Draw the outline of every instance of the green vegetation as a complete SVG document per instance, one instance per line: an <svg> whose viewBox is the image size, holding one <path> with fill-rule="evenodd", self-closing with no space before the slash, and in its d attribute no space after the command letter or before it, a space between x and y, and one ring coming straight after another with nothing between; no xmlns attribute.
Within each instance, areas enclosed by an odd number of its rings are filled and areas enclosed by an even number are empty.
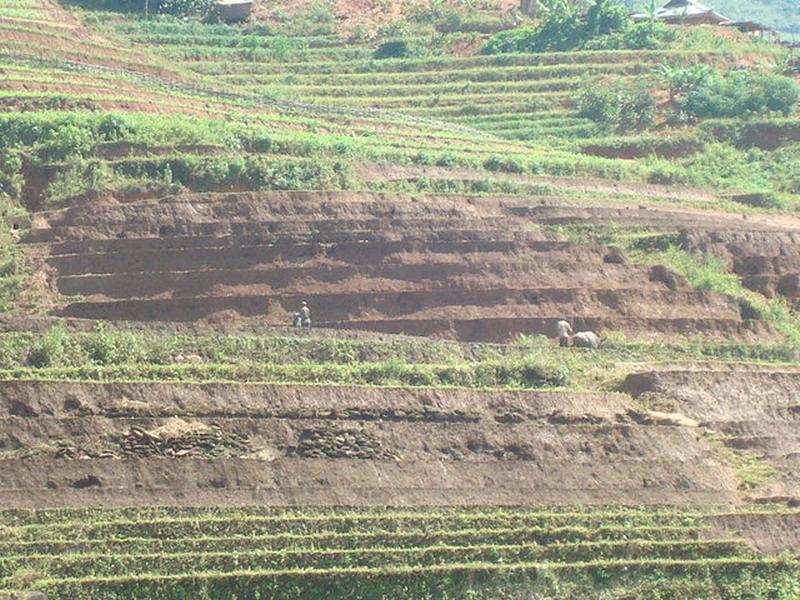
<svg viewBox="0 0 800 600"><path fill-rule="evenodd" d="M652 94L644 87L634 88L627 84L621 82L611 86L589 86L581 92L577 102L578 116L592 120L603 130L621 132L645 129L652 123L655 115L655 100Z"/></svg>
<svg viewBox="0 0 800 600"><path fill-rule="evenodd" d="M3 531L0 590L22 586L44 591L53 599L198 598L238 597L313 598L369 597L374 598L518 598L521 590L542 597L583 597L592 592L617 597L653 597L652 592L680 593L690 589L693 598L710 599L737 598L737 590L747 590L746 598L788 600L797 592L800 574L793 560L757 558L742 540L704 537L705 519L717 513L670 509L608 509L600 507L581 509L332 509L284 510L267 508L100 510L13 512L0 513Z"/></svg>
<svg viewBox="0 0 800 600"><path fill-rule="evenodd" d="M16 243L16 234L9 222L9 218L23 214L23 210L6 198L0 193L0 313L7 313L15 311L17 307L17 297L28 275L28 268L27 261L20 248Z"/></svg>
<svg viewBox="0 0 800 600"><path fill-rule="evenodd" d="M754 72L743 70L724 73L702 66L687 69L673 69L666 67L662 69L663 77L668 81L670 88L670 98L678 119L716 117L748 117L767 114L788 115L794 112L800 96L800 86L791 78L776 74Z"/></svg>
<svg viewBox="0 0 800 600"><path fill-rule="evenodd" d="M624 5L614 0L594 0L585 15L581 14L579 5L565 0L548 0L540 3L545 16L540 23L534 27L503 31L492 36L484 47L484 53L569 51L579 48L592 49L651 49L659 47L672 36L668 29L660 24L652 21L640 24L633 24Z"/></svg>
<svg viewBox="0 0 800 600"><path fill-rule="evenodd" d="M263 21L237 26L210 22L208 0L165 0L157 10L175 15L141 19L142 1L74 0L87 31L59 22L35 0L0 0L3 77L0 102L0 313L18 308L28 268L7 217L33 209L65 209L98 195L114 210L145 197L157 211L136 230L91 231L91 211L27 236L33 258L55 264L83 245L115 252L140 235L160 236L165 249L182 235L179 227L162 236L180 199L159 199L181 191L348 190L412 193L423 225L448 202L424 194L459 196L474 209L475 229L459 231L469 245L492 227L504 232L505 217L560 197L566 203L709 206L708 200L629 183L708 186L711 192L757 192L752 200L719 199L712 208L750 215L796 211L800 205L799 94L783 49L709 28L683 30L648 21L634 26L616 1L594 0L585 19L560 0L536 23L494 10L490 1L407 3L399 20L342 32L331 2L312 2L297 10L258 6ZM794 557L763 558L742 541L705 527L715 510L632 508L275 509L259 508L0 511L0 599L37 588L54 600L333 598L453 599L592 598L735 600L795 600L800 594L800 569ZM522 336L508 345L472 344L339 332L240 334L264 324L243 319L220 334L204 333L222 325L94 326L79 321L32 319L15 332L0 333L0 381L207 382L541 390L554 397L583 389L613 394L627 375L655 363L749 363L789 371L800 353L800 321L786 303L750 292L717 260L687 251L673 234L640 230L561 227L558 232L621 247L631 262L668 267L667 273L718 300L726 315L767 322L783 336L781 343L715 342L676 336L636 342L609 330L599 351L563 349L543 337ZM280 240L284 229L249 217L243 205L214 205L210 194L204 222L184 235L229 235L240 226L263 226L263 238ZM755 454L729 450L721 438L718 456L733 465L743 486L754 492L780 474ZM91 267L86 304L124 296ZM624 436L634 417L599 425L588 418L564 429L595 436L602 427ZM187 289L209 285L202 295L226 294L225 284L191 281L205 266L184 274ZM400 228L385 235L408 244L408 267L419 245ZM564 181L572 176L627 181L616 191L592 181ZM349 230L359 243L373 233L366 219ZM24 440L5 449L5 461L33 447ZM26 422L22 437L57 428ZM339 229L330 226L320 245L335 244ZM316 230L296 219L297 229L312 239ZM68 294L61 279L39 282ZM601 297L611 315L619 298ZM446 243L447 235L434 229L428 237ZM151 426L128 416L124 426ZM279 197L289 215L292 194ZM43 36L54 45L40 56ZM395 218L389 202L381 219Z"/></svg>
<svg viewBox="0 0 800 600"><path fill-rule="evenodd" d="M43 333L0 333L0 379L39 379L105 381L233 381L398 386L606 389L611 388L625 375L624 363L676 361L758 361L782 364L798 359L796 345L714 344L688 339L664 343L635 343L610 331L603 349L597 352L561 349L542 337L522 337L511 345L472 344L419 340L381 342L374 340L238 335L170 335L101 327L91 332L71 332L59 326Z"/></svg>

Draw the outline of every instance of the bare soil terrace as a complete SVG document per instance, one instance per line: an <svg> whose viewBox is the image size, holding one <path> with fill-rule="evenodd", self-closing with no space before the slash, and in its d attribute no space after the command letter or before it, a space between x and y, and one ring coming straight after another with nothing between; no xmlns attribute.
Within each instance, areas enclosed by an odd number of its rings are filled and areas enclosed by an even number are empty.
<svg viewBox="0 0 800 600"><path fill-rule="evenodd" d="M153 201L118 202L111 198L36 215L27 248L53 273L54 287L63 298L62 316L111 320L161 321L195 321L227 315L262 319L267 325L285 325L304 298L313 306L315 323L327 327L454 338L463 341L505 342L522 333L551 335L556 319L568 316L580 329L615 330L646 338L680 334L719 339L777 339L767 322L744 319L737 301L719 294L692 291L680 278L661 269L629 264L618 250L591 243L572 243L540 228L544 224L623 218L629 223L637 217L657 226L663 221L674 227L675 212L599 205L580 206L563 201L468 197L416 196L343 192L268 192L174 196ZM708 222L720 226L717 218L709 214Z"/></svg>
<svg viewBox="0 0 800 600"><path fill-rule="evenodd" d="M249 385L96 384L29 382L0 383L0 426L4 443L0 451L0 493L5 507L88 506L175 504L511 504L534 503L721 503L738 501L733 467L719 459L696 428L649 420L627 397L610 394L549 393L350 387ZM184 448L184 454L159 450L161 441L169 439L209 431L216 432L199 445L173 440L170 447ZM139 432L160 432L161 437L151 444Z"/></svg>
<svg viewBox="0 0 800 600"><path fill-rule="evenodd" d="M797 392L800 381L800 371L793 368L753 368L730 366L693 367L676 365L638 373L628 377L622 388L655 410L675 411L697 420L706 428L716 433L724 444L734 450L744 452L774 467L774 475L748 493L762 500L797 500L800 496L799 464L800 456L800 439L797 427L800 414Z"/></svg>

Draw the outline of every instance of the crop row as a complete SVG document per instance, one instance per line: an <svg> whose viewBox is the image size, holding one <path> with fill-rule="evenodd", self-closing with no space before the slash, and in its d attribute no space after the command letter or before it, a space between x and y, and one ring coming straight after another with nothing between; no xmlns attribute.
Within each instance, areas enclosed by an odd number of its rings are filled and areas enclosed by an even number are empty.
<svg viewBox="0 0 800 600"><path fill-rule="evenodd" d="M470 82L474 83L536 81L563 78L586 77L611 74L635 74L639 72L649 72L652 68L635 63L629 64L610 63L605 64L549 66L517 66L444 70L433 72L391 72L352 74L328 74L316 75L312 74L300 75L292 73L258 74L242 74L220 75L218 80L233 84L276 84L313 86L317 85L334 86L344 86L427 85Z"/></svg>
<svg viewBox="0 0 800 600"><path fill-rule="evenodd" d="M552 138L567 139L584 139L597 133L597 127L593 125L576 125L572 126L555 128L545 127L537 127L502 129L482 128L491 133L502 136L510 140L533 141L537 139L547 137L549 146L553 147Z"/></svg>
<svg viewBox="0 0 800 600"><path fill-rule="evenodd" d="M114 28L117 33L125 35L191 35L200 37L207 36L233 36L240 37L244 35L251 35L257 37L272 36L273 32L269 28L257 26L244 29L240 26L221 23L208 23L193 19L177 19L166 17L148 20L138 19L128 20L115 24ZM340 36L333 34L326 35L314 35L298 36L308 40L321 40L325 39L343 41Z"/></svg>
<svg viewBox="0 0 800 600"><path fill-rule="evenodd" d="M0 7L0 17L20 19L35 21L44 21L49 18L49 14L43 10L40 10L28 8L10 8Z"/></svg>
<svg viewBox="0 0 800 600"><path fill-rule="evenodd" d="M95 366L33 369L15 369L0 371L0 380L109 381L161 381L226 382L321 383L363 385L396 385L438 387L456 386L470 388L492 388L505 387L535 389L565 385L565 374L546 356L540 360L488 361L453 365L427 364L419 365L375 362L350 365L323 364L289 365L255 363L245 364L128 365L108 367Z"/></svg>
<svg viewBox="0 0 800 600"><path fill-rule="evenodd" d="M159 55L169 59L191 62L195 61L214 62L255 62L261 64L273 64L288 60L290 63L292 58L304 62L341 62L370 60L374 53L374 49L363 47L333 47L307 48L300 46L284 48L275 46L275 47L228 48L208 46L183 46L171 45L157 47Z"/></svg>
<svg viewBox="0 0 800 600"><path fill-rule="evenodd" d="M438 106L433 103L429 106L416 106L410 105L403 108L403 112L411 116L420 115L436 118L442 118L496 115L501 114L530 115L533 119L538 111L547 111L562 110L565 114L572 105L574 100L574 94L564 93L551 93L546 96L543 95L536 99L526 98L522 101L514 102L508 102L503 96L492 102L481 101L480 103L472 101L467 103Z"/></svg>
<svg viewBox="0 0 800 600"><path fill-rule="evenodd" d="M493 114L501 110L508 111L508 107L521 107L520 112L532 112L543 107L550 109L557 106L573 106L575 93L565 90L527 93L497 93L481 95L459 94L451 94L438 96L429 94L394 97L378 97L374 98L364 97L313 97L312 101L326 104L335 107L364 108L368 107L372 109L400 111L412 115L437 115L441 111L449 111L458 114Z"/></svg>
<svg viewBox="0 0 800 600"><path fill-rule="evenodd" d="M56 599L91 600L147 598L151 600L236 598L240 599L271 598L389 598L498 597L493 590L498 584L531 585L535 580L538 587L581 581L587 594L597 585L617 587L635 585L656 578L667 580L713 580L725 595L726 588L736 589L751 582L761 585L762 580L797 582L797 564L786 560L726 558L694 561L665 559L600 561L556 564L524 563L507 564L487 563L462 563L421 567L311 569L279 571L240 571L222 574L195 572L177 576L152 576L72 578L40 581L35 585Z"/></svg>
<svg viewBox="0 0 800 600"><path fill-rule="evenodd" d="M485 543L480 545L428 546L399 548L270 550L173 554L115 554L27 556L0 558L0 582L21 570L34 570L52 578L79 577L88 575L105 577L141 575L176 575L193 571L224 572L234 571L324 569L347 567L429 566L453 563L490 562L507 564L523 562L550 563L568 563L610 560L661 559L688 560L717 559L736 556L749 557L752 553L744 543L730 540L674 541L626 541L620 542L541 545L534 543L507 545Z"/></svg>
<svg viewBox="0 0 800 600"><path fill-rule="evenodd" d="M0 0L0 7L7 8L32 8L34 9L43 8L43 4L41 0Z"/></svg>
<svg viewBox="0 0 800 600"><path fill-rule="evenodd" d="M141 33L133 35L130 39L137 44L173 46L178 46L186 48L208 47L223 48L274 48L278 46L282 48L322 48L341 47L342 39L337 36L312 36L297 38L278 36L243 34L240 29L233 28L228 34L208 33L203 34L195 33L172 32L162 33Z"/></svg>
<svg viewBox="0 0 800 600"><path fill-rule="evenodd" d="M500 93L510 95L524 93L531 94L539 92L574 90L586 80L578 77L574 78L548 79L527 81L476 83L467 82L438 84L406 84L386 86L372 85L365 86L361 85L336 86L296 84L270 84L266 86L245 86L241 88L250 93L279 94L295 94L301 97L316 96L321 98L332 97L370 97L370 99L428 97L446 98L452 95L459 95L465 102L469 96L480 96Z"/></svg>
<svg viewBox="0 0 800 600"><path fill-rule="evenodd" d="M226 536L278 533L349 532L368 532L376 528L389 532L415 531L431 525L431 520L424 515L399 513L386 517L379 515L329 515L312 518L272 516L212 517L201 519L166 518L148 521L141 520L95 523L64 523L25 526L11 529L6 536L8 541L35 541L45 535L53 539L63 536L74 538L120 538L137 537L162 538L191 536L201 532L205 535ZM631 528L657 525L691 527L694 523L694 517L679 514L651 515L647 513L584 513L465 515L442 516L436 519L436 526L441 529L506 527L551 528L574 526L581 527L623 525Z"/></svg>
<svg viewBox="0 0 800 600"><path fill-rule="evenodd" d="M674 51L597 51L587 52L483 55L463 57L453 56L415 59L411 58L386 60L285 62L248 64L244 62L230 64L212 61L199 61L191 66L195 70L209 75L291 73L296 76L309 74L316 76L373 73L434 73L467 69L488 69L507 67L564 66L577 65L583 68L596 65L620 64L632 69L637 65L649 65L653 67L663 63L678 64L710 63L726 58L726 54L720 50L696 51L678 50Z"/></svg>
<svg viewBox="0 0 800 600"><path fill-rule="evenodd" d="M482 516L480 517L531 515L554 516L563 514L578 515L649 516L654 519L679 516L686 518L694 518L721 514L717 509L696 510L668 507L624 507L596 505L574 506L570 505L516 506L449 506L347 507L343 506L293 507L258 505L245 507L231 506L165 506L125 508L76 508L28 510L10 509L0 511L0 525L12 526L72 522L95 522L172 519L238 518L245 517L272 517L286 519L324 519L342 517L426 517L434 521L444 517ZM334 340L295 338L274 338L280 345L276 349L300 351L306 345L317 346L328 342L346 352L362 345L362 340ZM421 343L404 341L390 344L394 350L407 349L413 353L430 350ZM459 346L455 343L439 342L440 348L432 348L433 354L443 353L452 359ZM757 505L746 514L774 514L779 507L768 505ZM273 342L273 338L235 338L229 341L260 342ZM123 339L135 345L137 335L125 333ZM0 334L0 340L10 335L25 340L29 334ZM476 345L468 351L480 354L482 348ZM548 396L562 394L559 392L542 392ZM373 342L363 342L363 346L373 347ZM113 335L108 331L101 331L102 336ZM506 348L486 348L490 352ZM183 335L170 339L179 342ZM740 510L732 514L745 514ZM93 334L75 334L88 336ZM301 356L300 362L306 362Z"/></svg>
<svg viewBox="0 0 800 600"><path fill-rule="evenodd" d="M243 552L265 550L358 549L368 547L399 548L445 545L475 545L487 543L513 545L536 543L540 545L618 543L691 541L700 539L704 532L703 528L684 526L659 526L629 527L624 525L583 527L573 525L565 527L549 527L438 529L435 523L414 531L383 531L377 528L366 532L330 532L255 534L224 536L208 536L202 530L189 537L140 538L142 537L81 539L63 536L67 539L51 539L44 533L33 541L1 541L0 549L4 558L28 556L95 554L172 554L206 552Z"/></svg>

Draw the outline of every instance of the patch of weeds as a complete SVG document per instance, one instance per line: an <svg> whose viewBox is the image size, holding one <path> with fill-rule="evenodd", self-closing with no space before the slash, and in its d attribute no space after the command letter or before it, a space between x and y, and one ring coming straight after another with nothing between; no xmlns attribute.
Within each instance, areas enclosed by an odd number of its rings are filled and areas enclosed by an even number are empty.
<svg viewBox="0 0 800 600"><path fill-rule="evenodd" d="M16 239L18 235L9 223L11 217L24 214L24 210L0 195L0 313L9 313L14 311L17 297L23 286L29 274L30 268L28 261L21 251Z"/></svg>
<svg viewBox="0 0 800 600"><path fill-rule="evenodd" d="M775 480L779 474L778 470L767 462L763 458L752 452L734 449L729 446L714 433L709 433L705 436L707 441L719 451L721 455L733 465L742 489L751 490Z"/></svg>

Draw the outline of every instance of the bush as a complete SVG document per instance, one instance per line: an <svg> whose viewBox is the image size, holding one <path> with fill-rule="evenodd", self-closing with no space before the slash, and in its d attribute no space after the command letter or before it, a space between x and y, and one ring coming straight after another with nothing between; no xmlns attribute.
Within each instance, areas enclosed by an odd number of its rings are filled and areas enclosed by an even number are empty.
<svg viewBox="0 0 800 600"><path fill-rule="evenodd" d="M512 52L530 52L563 51L575 49L594 38L611 34L626 29L631 23L626 7L615 0L595 0L585 17L581 17L576 8L564 0L552 0L546 5L547 15L537 27L521 28L500 32L492 36L484 47L484 53L489 54Z"/></svg>
<svg viewBox="0 0 800 600"><path fill-rule="evenodd" d="M334 35L336 31L337 20L333 8L332 3L321 0L288 15L279 10L272 14L285 23L279 30L284 34L290 36L317 36Z"/></svg>
<svg viewBox="0 0 800 600"><path fill-rule="evenodd" d="M67 363L68 348L70 344L70 337L66 330L60 327L55 327L46 334L38 338L31 344L26 361L27 366L38 368L44 368L60 366L65 366Z"/></svg>
<svg viewBox="0 0 800 600"><path fill-rule="evenodd" d="M82 158L88 156L94 148L94 139L91 131L78 125L66 124L52 130L49 137L37 149L37 156L44 161L61 161L73 158Z"/></svg>
<svg viewBox="0 0 800 600"><path fill-rule="evenodd" d="M381 44L375 51L374 56L376 59L399 58L403 58L409 56L409 49L408 44L404 41L392 41Z"/></svg>
<svg viewBox="0 0 800 600"><path fill-rule="evenodd" d="M584 44L584 50L633 50L660 49L668 42L674 40L675 33L664 24L659 22L644 22L631 25L623 30L593 38Z"/></svg>
<svg viewBox="0 0 800 600"><path fill-rule="evenodd" d="M133 133L135 129L129 118L123 115L111 114L102 118L98 125L98 134L104 141L111 142L120 140Z"/></svg>
<svg viewBox="0 0 800 600"><path fill-rule="evenodd" d="M162 0L158 5L158 11L163 14L167 14L177 16L191 16L206 17L212 12L214 5L214 0Z"/></svg>
<svg viewBox="0 0 800 600"><path fill-rule="evenodd" d="M578 100L578 106L579 116L592 120L600 127L607 131L627 131L644 129L653 122L655 111L655 99L649 91L643 87L632 87L626 83L618 83L613 85L603 86L591 86L584 89L580 94Z"/></svg>
<svg viewBox="0 0 800 600"><path fill-rule="evenodd" d="M777 113L788 115L793 112L800 97L800 86L790 78L772 74L759 74L747 71L733 71L725 74L710 69L706 74L690 84L675 99L675 105L678 111L695 118L714 117L739 117L758 114Z"/></svg>
<svg viewBox="0 0 800 600"><path fill-rule="evenodd" d="M89 359L94 363L100 365L112 365L130 363L139 363L145 361L146 356L141 343L141 337L131 332L125 331L114 331L99 326L94 335L88 336L86 347Z"/></svg>
<svg viewBox="0 0 800 600"><path fill-rule="evenodd" d="M21 190L22 184L22 177L21 173L22 165L22 160L20 154L5 148L0 148L0 194L5 194L10 197L17 198Z"/></svg>

